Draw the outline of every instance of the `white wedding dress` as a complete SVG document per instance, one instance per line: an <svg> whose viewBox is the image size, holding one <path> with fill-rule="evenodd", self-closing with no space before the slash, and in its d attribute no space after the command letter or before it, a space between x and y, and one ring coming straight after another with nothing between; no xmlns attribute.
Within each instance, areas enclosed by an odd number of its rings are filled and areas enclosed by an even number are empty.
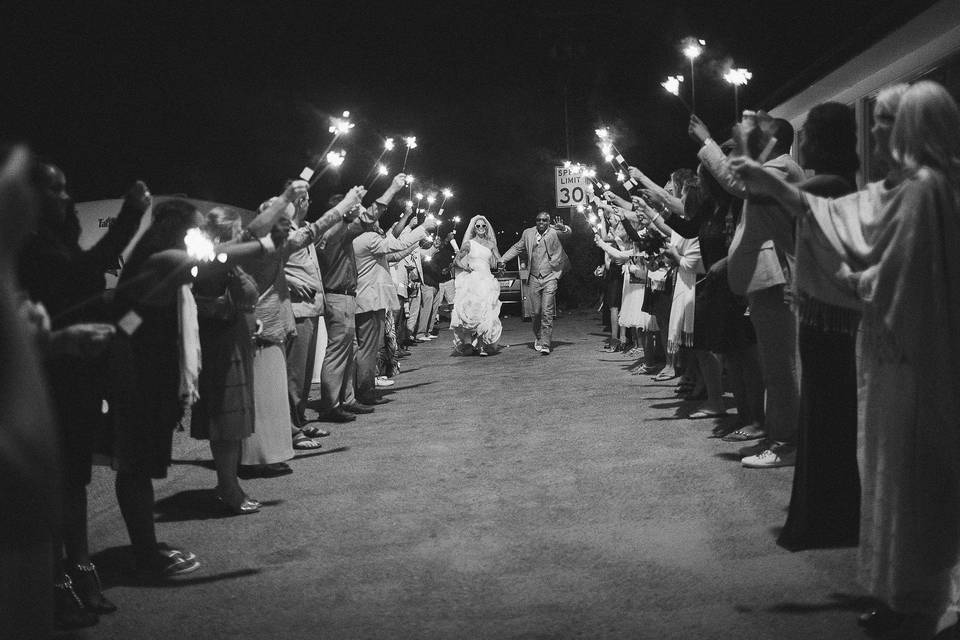
<svg viewBox="0 0 960 640"><path fill-rule="evenodd" d="M490 263L492 252L488 247L474 240L469 240L470 249L466 260L472 271L462 271L455 277L455 293L450 325L454 332L454 345L460 353L469 353L475 351L486 352L500 340L502 327L499 317L501 305L499 298L500 290L499 283L491 272Z"/></svg>

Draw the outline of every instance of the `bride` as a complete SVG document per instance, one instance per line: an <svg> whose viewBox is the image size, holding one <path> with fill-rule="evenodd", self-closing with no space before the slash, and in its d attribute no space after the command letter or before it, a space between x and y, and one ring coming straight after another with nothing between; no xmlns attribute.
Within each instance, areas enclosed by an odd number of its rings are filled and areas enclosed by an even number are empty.
<svg viewBox="0 0 960 640"><path fill-rule="evenodd" d="M496 351L502 328L499 318L501 304L499 300L500 288L499 283L490 271L500 259L493 228L484 216L478 215L472 218L463 239L462 246L454 261L454 266L460 269L455 278L455 293L450 325L454 332L454 345L458 353L466 355L475 353L484 356Z"/></svg>

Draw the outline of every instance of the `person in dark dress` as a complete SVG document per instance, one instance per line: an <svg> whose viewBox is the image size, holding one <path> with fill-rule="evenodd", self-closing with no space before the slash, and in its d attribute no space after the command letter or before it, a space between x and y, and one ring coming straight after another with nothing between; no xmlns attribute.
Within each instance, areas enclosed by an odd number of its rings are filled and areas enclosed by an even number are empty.
<svg viewBox="0 0 960 640"><path fill-rule="evenodd" d="M18 264L21 284L32 301L42 304L51 318L50 334L46 342L44 364L57 418L62 466L62 525L54 543L55 583L55 624L61 628L77 628L96 624L98 615L115 611L117 607L103 596L97 571L90 559L87 529L87 486L90 482L93 444L102 421L102 406L106 393L106 353L115 330L108 320L104 273L119 266L122 251L133 237L150 202L147 186L138 181L128 192L117 218L96 245L84 251L79 245L80 226L62 170L51 164L38 160L31 174L40 205L41 216L37 232L30 236Z"/></svg>
<svg viewBox="0 0 960 640"><path fill-rule="evenodd" d="M209 441L216 469L218 482L215 492L218 499L233 513L239 515L257 512L261 504L251 498L241 489L237 475L242 441L254 431L254 418L252 329L248 320L258 297L256 282L239 265L228 271L195 283L194 296L197 303L202 360L199 382L199 398L191 413L191 437ZM239 211L217 206L206 215L205 231L216 244L231 243L239 240L242 225Z"/></svg>
<svg viewBox="0 0 960 640"><path fill-rule="evenodd" d="M788 517L777 543L790 550L858 545L860 510L860 485L857 463L857 387L855 353L855 338L860 313L818 300L804 288L804 261L814 258L805 254L803 245L798 243L798 275L799 349L801 365L800 425L796 465ZM856 121L853 109L840 103L828 102L810 109L800 137L801 165L816 174L797 186L802 190L821 197L836 198L856 191L855 173L859 166L856 150Z"/></svg>
<svg viewBox="0 0 960 640"><path fill-rule="evenodd" d="M205 219L189 201L169 200L154 207L152 224L135 247L117 285L116 308L120 328L113 366L116 443L116 494L130 538L137 574L147 579L168 578L195 571L201 565L193 553L158 543L153 515L154 497L152 478L165 478L170 461L173 432L183 412L180 379L180 352L190 335L180 330L180 307L186 308L182 286L194 282L202 283L284 244L287 230L277 225L288 203L306 192L307 182L297 181L249 224L243 236L252 240L217 247L218 260L199 262L187 253L185 243L187 230L204 226ZM185 325L190 314L183 314Z"/></svg>

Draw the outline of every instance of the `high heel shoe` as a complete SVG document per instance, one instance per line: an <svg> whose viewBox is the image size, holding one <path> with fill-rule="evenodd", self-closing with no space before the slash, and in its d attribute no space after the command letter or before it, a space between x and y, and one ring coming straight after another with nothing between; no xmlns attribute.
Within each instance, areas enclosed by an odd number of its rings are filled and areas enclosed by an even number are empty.
<svg viewBox="0 0 960 640"><path fill-rule="evenodd" d="M99 618L95 612L86 608L74 589L72 580L69 575L63 574L61 581L54 584L54 623L57 628L63 630L84 628L98 624Z"/></svg>
<svg viewBox="0 0 960 640"><path fill-rule="evenodd" d="M102 591L102 584L94 564L90 562L85 564L78 564L71 568L70 573L74 590L85 608L98 614L108 614L117 611L117 606L105 597Z"/></svg>
<svg viewBox="0 0 960 640"><path fill-rule="evenodd" d="M234 515L246 515L258 512L262 506L260 502L251 498L245 494L241 494L241 499L237 502L228 501L226 497L221 492L218 487L215 491L216 498L231 511Z"/></svg>

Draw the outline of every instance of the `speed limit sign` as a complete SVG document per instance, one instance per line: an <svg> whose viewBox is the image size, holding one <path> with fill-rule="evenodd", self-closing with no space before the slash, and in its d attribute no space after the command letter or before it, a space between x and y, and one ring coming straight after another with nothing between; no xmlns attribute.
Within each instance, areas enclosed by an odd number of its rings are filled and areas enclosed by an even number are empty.
<svg viewBox="0 0 960 640"><path fill-rule="evenodd" d="M572 167L556 166L555 170L556 186L556 208L563 208L576 207L587 203L592 192L592 185L589 179L582 175L574 173Z"/></svg>

